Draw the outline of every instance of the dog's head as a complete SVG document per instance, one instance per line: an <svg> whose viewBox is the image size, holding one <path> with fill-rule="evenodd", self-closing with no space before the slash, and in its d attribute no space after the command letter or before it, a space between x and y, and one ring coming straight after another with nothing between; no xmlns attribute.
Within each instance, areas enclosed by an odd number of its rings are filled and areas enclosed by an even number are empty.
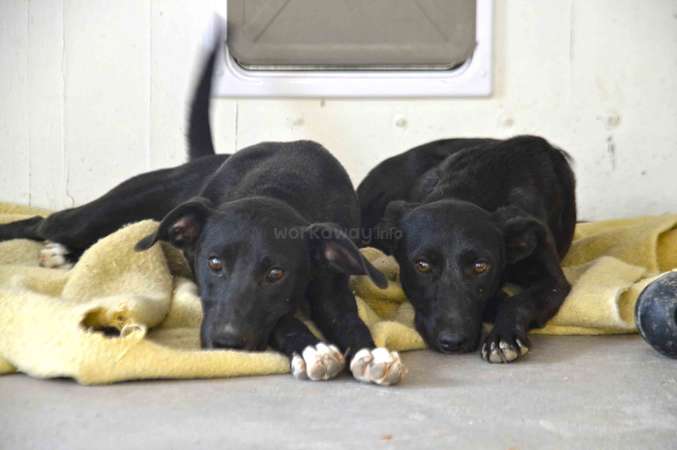
<svg viewBox="0 0 677 450"><path fill-rule="evenodd" d="M426 204L419 204L396 201L389 204L378 231L380 248L394 255L400 266L402 287L415 308L417 329L431 348L447 353L472 351L477 348L481 335L483 314L488 303L500 290L505 266L523 259L530 255L536 247L543 225L516 207L506 207L491 213L471 203L451 200L442 200Z"/></svg>
<svg viewBox="0 0 677 450"><path fill-rule="evenodd" d="M166 241L181 249L191 264L202 302L203 320L201 327L201 341L204 348L234 348L250 350L265 349L274 326L283 317L294 312L305 293L305 288L315 266L325 266L346 274L368 275L379 285L385 285L386 280L361 254L352 241L335 224L323 223L304 225L304 220L289 206L271 199L254 198L230 202L216 209L206 198L196 198L177 207L162 220L156 232L140 241L136 246L137 250L147 249L159 240Z"/></svg>

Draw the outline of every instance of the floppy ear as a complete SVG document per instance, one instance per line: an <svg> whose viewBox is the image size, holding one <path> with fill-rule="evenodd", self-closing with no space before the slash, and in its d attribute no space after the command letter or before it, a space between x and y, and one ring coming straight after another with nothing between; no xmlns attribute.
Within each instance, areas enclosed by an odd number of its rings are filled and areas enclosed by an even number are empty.
<svg viewBox="0 0 677 450"><path fill-rule="evenodd" d="M305 235L310 243L313 258L317 261L323 262L339 272L351 275L368 275L373 282L380 288L387 288L387 281L384 275L373 266L362 254L353 242L337 225L330 223L315 223L305 228Z"/></svg>
<svg viewBox="0 0 677 450"><path fill-rule="evenodd" d="M546 231L545 227L541 222L518 207L514 206L508 206L497 209L493 214L494 219L503 233L506 252L506 262L510 264L517 262L531 255L542 240Z"/></svg>
<svg viewBox="0 0 677 450"><path fill-rule="evenodd" d="M413 203L400 200L389 202L386 208L383 217L376 227L375 232L376 236L373 237L372 242L375 247L387 254L393 254L397 248L402 234L400 227L400 222L403 216L420 205L419 203Z"/></svg>
<svg viewBox="0 0 677 450"><path fill-rule="evenodd" d="M177 247L182 249L190 246L195 243L201 232L205 221L211 209L209 201L202 197L196 197L176 207L165 216L159 225L155 233L147 236L138 242L135 247L135 251L142 251L147 249L154 245L158 240L166 241Z"/></svg>

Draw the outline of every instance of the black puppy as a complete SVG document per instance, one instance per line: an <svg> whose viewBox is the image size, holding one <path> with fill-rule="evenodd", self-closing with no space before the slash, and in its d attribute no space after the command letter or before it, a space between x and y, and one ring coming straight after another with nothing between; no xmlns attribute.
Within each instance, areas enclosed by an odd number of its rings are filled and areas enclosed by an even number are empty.
<svg viewBox="0 0 677 450"><path fill-rule="evenodd" d="M572 241L576 220L575 181L567 154L540 137L521 136L506 140L478 139L453 139L431 142L384 161L371 171L358 189L362 213L364 244L375 246L395 256L400 266L402 287L415 308L416 327L431 348L445 353L474 351L480 342L483 321L494 322L494 328L485 339L481 351L482 358L493 363L510 362L525 354L530 344L527 335L529 328L543 326L558 310L571 288L560 269L560 260L567 252ZM522 290L508 298L500 289L507 283L517 284Z"/></svg>
<svg viewBox="0 0 677 450"><path fill-rule="evenodd" d="M45 258L47 263L62 262L65 252L72 259L102 237L129 222L148 218L162 219L157 231L139 242L135 248L141 252L162 239L181 249L192 267L198 286L204 314L201 330L201 343L204 348L224 348L263 350L269 345L292 358L291 366L294 377L322 380L334 377L343 369L346 354L350 356L353 375L360 380L384 385L397 383L405 370L397 354L375 346L369 331L358 315L355 300L348 284L349 275L368 275L378 286L385 286L387 280L362 255L345 231L359 229L359 205L349 177L339 162L322 145L309 141L261 143L244 149L231 156L214 155L208 112L211 83L218 47L213 49L201 77L192 107L189 135L190 162L176 168L143 174L123 183L99 199L80 207L55 213L46 219L35 218L0 226L0 239L25 238L52 241ZM322 343L294 314L306 309L325 337L339 347Z"/></svg>

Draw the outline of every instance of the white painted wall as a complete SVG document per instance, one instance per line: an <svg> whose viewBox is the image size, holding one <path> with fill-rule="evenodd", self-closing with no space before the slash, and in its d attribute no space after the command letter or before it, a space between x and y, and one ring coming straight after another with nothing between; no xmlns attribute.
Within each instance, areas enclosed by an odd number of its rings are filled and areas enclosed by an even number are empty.
<svg viewBox="0 0 677 450"><path fill-rule="evenodd" d="M381 159L428 140L453 136L507 136L524 133L542 134L575 156L581 217L588 219L677 211L677 0L596 0L496 0L494 96L484 99L394 100L216 100L213 117L216 144L223 153L263 140L318 139L342 160L356 183ZM89 201L125 178L149 169L183 162L186 104L204 32L208 27L210 3L169 0L0 0L0 199L59 209Z"/></svg>

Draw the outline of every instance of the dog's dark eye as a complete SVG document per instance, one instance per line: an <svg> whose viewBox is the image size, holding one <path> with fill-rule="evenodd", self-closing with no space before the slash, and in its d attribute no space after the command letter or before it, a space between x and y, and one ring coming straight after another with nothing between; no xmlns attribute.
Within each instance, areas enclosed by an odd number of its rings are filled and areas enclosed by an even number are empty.
<svg viewBox="0 0 677 450"><path fill-rule="evenodd" d="M223 263L221 259L217 257L213 256L208 259L208 265L209 269L215 272L220 272L223 268Z"/></svg>
<svg viewBox="0 0 677 450"><path fill-rule="evenodd" d="M271 283L275 283L281 280L285 276L285 272L281 269L277 268L271 268L267 273L265 277L266 282Z"/></svg>
<svg viewBox="0 0 677 450"><path fill-rule="evenodd" d="M427 273L431 271L431 264L427 261L423 259L419 259L415 261L415 267L418 272L423 273Z"/></svg>
<svg viewBox="0 0 677 450"><path fill-rule="evenodd" d="M490 269L490 265L485 262L479 261L474 263L473 268L473 272L476 274L481 274L486 272Z"/></svg>

